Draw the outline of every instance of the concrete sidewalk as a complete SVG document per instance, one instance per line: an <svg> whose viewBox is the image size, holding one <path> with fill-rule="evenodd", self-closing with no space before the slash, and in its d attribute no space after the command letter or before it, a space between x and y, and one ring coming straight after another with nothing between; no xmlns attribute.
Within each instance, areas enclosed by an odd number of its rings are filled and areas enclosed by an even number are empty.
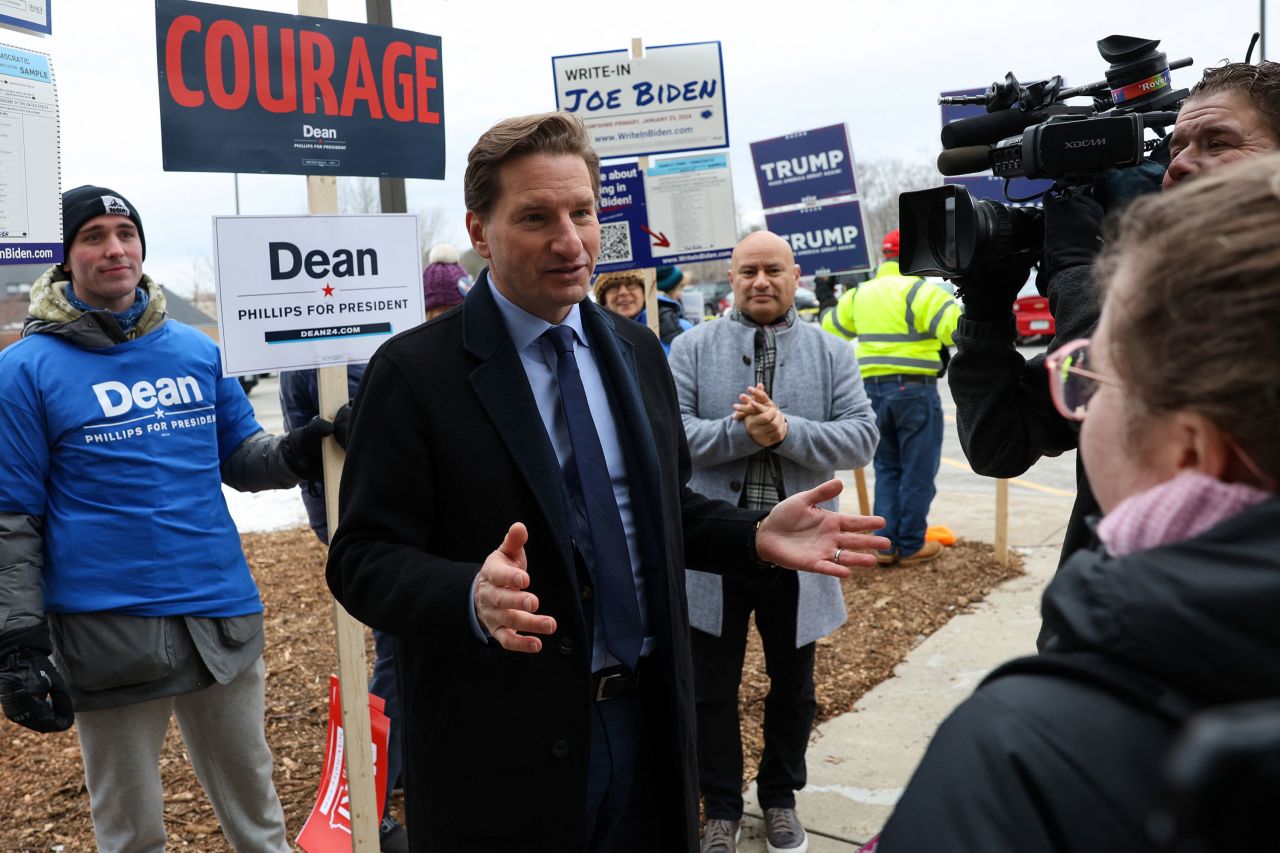
<svg viewBox="0 0 1280 853"><path fill-rule="evenodd" d="M1073 499L1012 486L1010 493L1009 539L1026 561L1027 574L1003 584L969 612L959 615L916 647L890 678L862 697L852 711L820 725L808 751L808 786L798 794L797 810L810 835L809 853L855 850L880 831L940 723L973 689L986 673L1005 660L1032 652L1039 627L1039 601L1044 588L1056 568L1063 530ZM930 522L948 524L962 538L993 542L994 482L969 473L961 487L936 496ZM740 852L753 853L766 850L762 823L753 785L748 794ZM858 512L851 474L841 504L845 511Z"/></svg>

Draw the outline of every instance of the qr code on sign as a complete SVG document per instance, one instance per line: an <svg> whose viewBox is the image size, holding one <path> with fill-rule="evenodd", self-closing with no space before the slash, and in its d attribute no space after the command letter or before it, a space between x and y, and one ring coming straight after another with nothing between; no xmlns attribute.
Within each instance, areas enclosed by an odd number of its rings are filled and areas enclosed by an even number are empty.
<svg viewBox="0 0 1280 853"><path fill-rule="evenodd" d="M627 222L601 224L600 254L598 260L598 264L630 263L633 258L629 227Z"/></svg>

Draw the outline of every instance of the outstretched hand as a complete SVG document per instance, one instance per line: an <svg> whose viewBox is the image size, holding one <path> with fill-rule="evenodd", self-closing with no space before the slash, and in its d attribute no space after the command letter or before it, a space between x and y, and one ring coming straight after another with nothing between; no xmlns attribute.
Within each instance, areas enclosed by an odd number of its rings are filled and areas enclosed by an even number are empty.
<svg viewBox="0 0 1280 853"><path fill-rule="evenodd" d="M536 615L539 603L536 595L525 591L530 582L524 546L528 539L527 528L518 522L510 527L501 545L487 557L479 573L474 593L474 602L476 617L489 634L506 650L536 654L542 649L542 640L529 634L553 634L557 627L553 617Z"/></svg>
<svg viewBox="0 0 1280 853"><path fill-rule="evenodd" d="M843 489L843 484L835 478L807 491L798 493L777 504L761 522L756 535L756 552L761 560L792 569L848 578L852 566L872 567L876 565L875 550L888 550L891 546L889 539L869 533L884 527L884 519L879 517L857 516L824 510L817 505L837 497Z"/></svg>

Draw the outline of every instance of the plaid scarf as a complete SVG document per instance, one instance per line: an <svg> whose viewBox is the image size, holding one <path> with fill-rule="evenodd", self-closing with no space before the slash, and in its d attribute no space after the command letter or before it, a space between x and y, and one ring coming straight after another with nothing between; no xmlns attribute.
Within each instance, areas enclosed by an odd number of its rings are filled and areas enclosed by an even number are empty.
<svg viewBox="0 0 1280 853"><path fill-rule="evenodd" d="M770 509L786 497L779 460L771 448L762 448L749 458L744 486L739 505L749 509ZM768 396L773 397L773 385L777 354L776 335L778 330L790 328L798 318L793 306L772 324L759 325L736 308L730 314L730 318L753 329L755 333L754 349L755 383L762 384Z"/></svg>

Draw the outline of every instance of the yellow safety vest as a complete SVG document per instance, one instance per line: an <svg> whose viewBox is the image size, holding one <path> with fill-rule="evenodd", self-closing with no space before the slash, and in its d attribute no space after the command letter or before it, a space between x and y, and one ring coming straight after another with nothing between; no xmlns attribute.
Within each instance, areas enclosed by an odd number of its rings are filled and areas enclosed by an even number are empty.
<svg viewBox="0 0 1280 853"><path fill-rule="evenodd" d="M848 340L856 339L856 354L863 376L898 374L936 374L943 366L939 354L941 344L951 345L960 313L959 305L943 289L918 277L902 276L897 261L888 261L880 266L875 277L842 294L836 306L826 311L821 319L824 330Z"/></svg>

